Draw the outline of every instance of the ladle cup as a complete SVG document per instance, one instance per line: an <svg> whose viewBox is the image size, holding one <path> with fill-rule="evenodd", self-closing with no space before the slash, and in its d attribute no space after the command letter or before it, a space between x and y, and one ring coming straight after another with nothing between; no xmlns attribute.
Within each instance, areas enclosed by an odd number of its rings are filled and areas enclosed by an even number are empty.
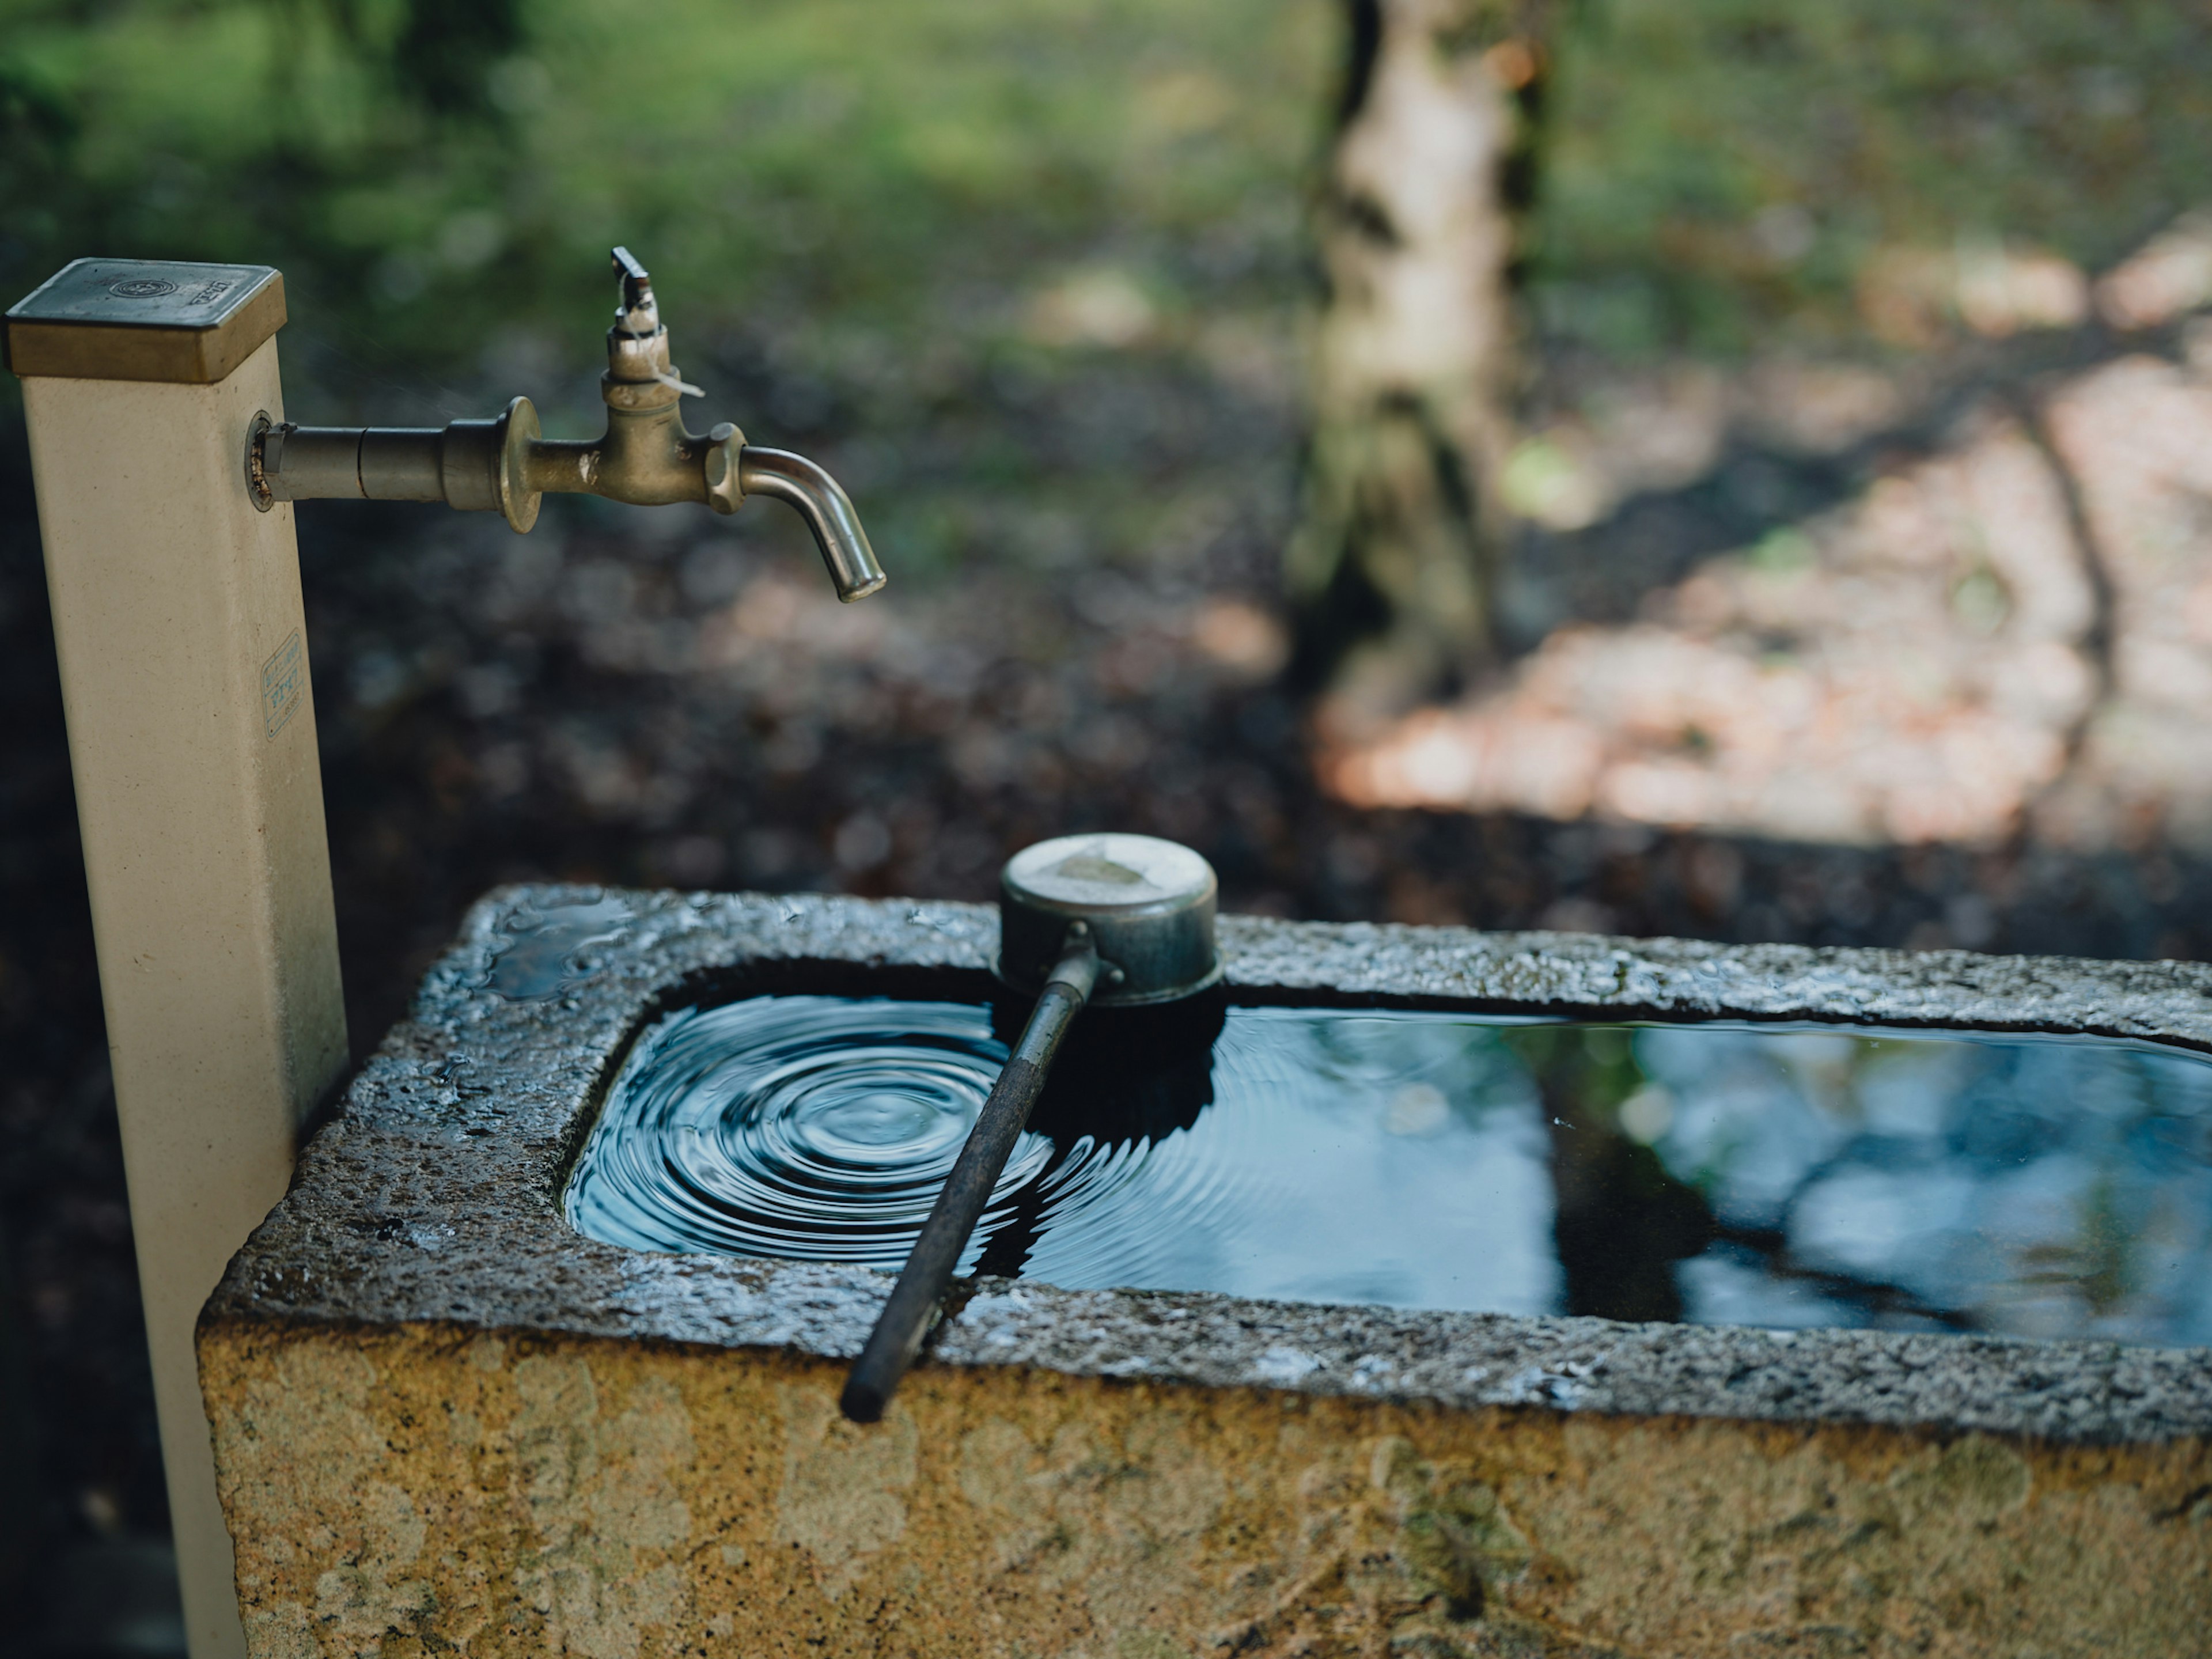
<svg viewBox="0 0 2212 1659"><path fill-rule="evenodd" d="M917 1355L941 1297L1037 1100L1063 1038L1084 1006L1146 1006L1186 999L1215 984L1223 970L1214 929L1218 885L1213 870L1200 854L1176 843L1139 835L1102 834L1057 838L1016 854L1001 872L1001 944L994 970L1008 987L1038 999L949 1175L842 1392L841 1407L856 1423L878 1421L899 1382Z"/></svg>

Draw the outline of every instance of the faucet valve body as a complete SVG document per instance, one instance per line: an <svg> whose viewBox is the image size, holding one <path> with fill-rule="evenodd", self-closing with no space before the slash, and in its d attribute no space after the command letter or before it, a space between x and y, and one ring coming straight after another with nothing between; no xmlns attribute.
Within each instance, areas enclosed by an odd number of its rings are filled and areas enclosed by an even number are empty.
<svg viewBox="0 0 2212 1659"><path fill-rule="evenodd" d="M647 273L626 248L613 254L623 299L607 337L608 368L601 381L608 427L597 441L547 440L530 399L518 396L498 417L451 422L444 428L308 428L256 417L245 459L246 480L256 507L267 512L276 501L326 498L440 501L460 510L498 510L517 533L532 529L545 493L584 493L639 506L700 502L721 514L733 513L751 493L783 499L801 513L843 601L866 597L888 581L848 497L830 475L812 462L787 452L750 447L737 426L720 422L702 437L686 429L678 407L684 394L701 395L676 372Z"/></svg>

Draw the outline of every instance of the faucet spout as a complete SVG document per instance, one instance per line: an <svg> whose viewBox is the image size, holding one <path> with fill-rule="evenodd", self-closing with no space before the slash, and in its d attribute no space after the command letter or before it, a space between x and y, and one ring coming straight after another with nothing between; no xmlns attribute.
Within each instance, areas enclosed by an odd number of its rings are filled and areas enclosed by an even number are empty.
<svg viewBox="0 0 2212 1659"><path fill-rule="evenodd" d="M836 480L816 463L791 452L747 445L739 453L738 483L743 495L774 497L793 505L805 522L823 558L841 601L848 603L872 595L884 586L888 578L877 559L851 501Z"/></svg>

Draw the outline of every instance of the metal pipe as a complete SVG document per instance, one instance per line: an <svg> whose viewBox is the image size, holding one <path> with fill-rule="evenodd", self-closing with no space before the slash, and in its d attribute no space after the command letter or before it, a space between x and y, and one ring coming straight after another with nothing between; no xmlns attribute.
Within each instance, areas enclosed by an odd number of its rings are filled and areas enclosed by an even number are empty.
<svg viewBox="0 0 2212 1659"><path fill-rule="evenodd" d="M447 500L441 429L368 428L358 434L358 490L367 500L441 501ZM289 482L290 443L279 477Z"/></svg>
<svg viewBox="0 0 2212 1659"><path fill-rule="evenodd" d="M518 399L509 416L493 420L456 420L442 428L325 428L270 424L255 433L246 459L248 480L260 502L331 498L443 502L467 510L507 510L514 520L532 520L542 493L590 493L638 504L697 500L727 512L750 495L779 499L796 508L812 535L842 601L851 602L881 590L888 581L848 495L824 468L794 453L744 444L733 428L718 425L703 441L684 433L669 409L656 421L615 410L607 437L590 441L543 439L526 399ZM737 452L737 490L727 490L728 453ZM634 429L655 427L656 445Z"/></svg>
<svg viewBox="0 0 2212 1659"><path fill-rule="evenodd" d="M1061 1042L1097 982L1103 967L1089 926L1079 920L1068 925L1066 945L1006 1066L996 1081L842 1391L840 1408L854 1423L878 1422L897 1384L916 1358L939 1304L1038 1097Z"/></svg>
<svg viewBox="0 0 2212 1659"><path fill-rule="evenodd" d="M740 452L738 483L742 495L767 495L788 502L799 513L816 541L842 603L870 596L885 586L888 578L878 562L851 501L836 480L820 466L797 453L749 445Z"/></svg>
<svg viewBox="0 0 2212 1659"><path fill-rule="evenodd" d="M286 424L268 428L261 437L260 476L264 487L272 501L306 498L361 498L360 454L363 433L358 428L314 428ZM252 478L252 456L249 453L249 475Z"/></svg>

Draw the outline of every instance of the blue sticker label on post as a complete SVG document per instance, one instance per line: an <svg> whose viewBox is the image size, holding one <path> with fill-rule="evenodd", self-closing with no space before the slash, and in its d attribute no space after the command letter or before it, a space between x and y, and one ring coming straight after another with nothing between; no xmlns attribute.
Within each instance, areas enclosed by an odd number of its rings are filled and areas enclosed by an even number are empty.
<svg viewBox="0 0 2212 1659"><path fill-rule="evenodd" d="M289 720L307 695L305 653L300 633L295 629L262 667L261 680L266 735L272 739Z"/></svg>

